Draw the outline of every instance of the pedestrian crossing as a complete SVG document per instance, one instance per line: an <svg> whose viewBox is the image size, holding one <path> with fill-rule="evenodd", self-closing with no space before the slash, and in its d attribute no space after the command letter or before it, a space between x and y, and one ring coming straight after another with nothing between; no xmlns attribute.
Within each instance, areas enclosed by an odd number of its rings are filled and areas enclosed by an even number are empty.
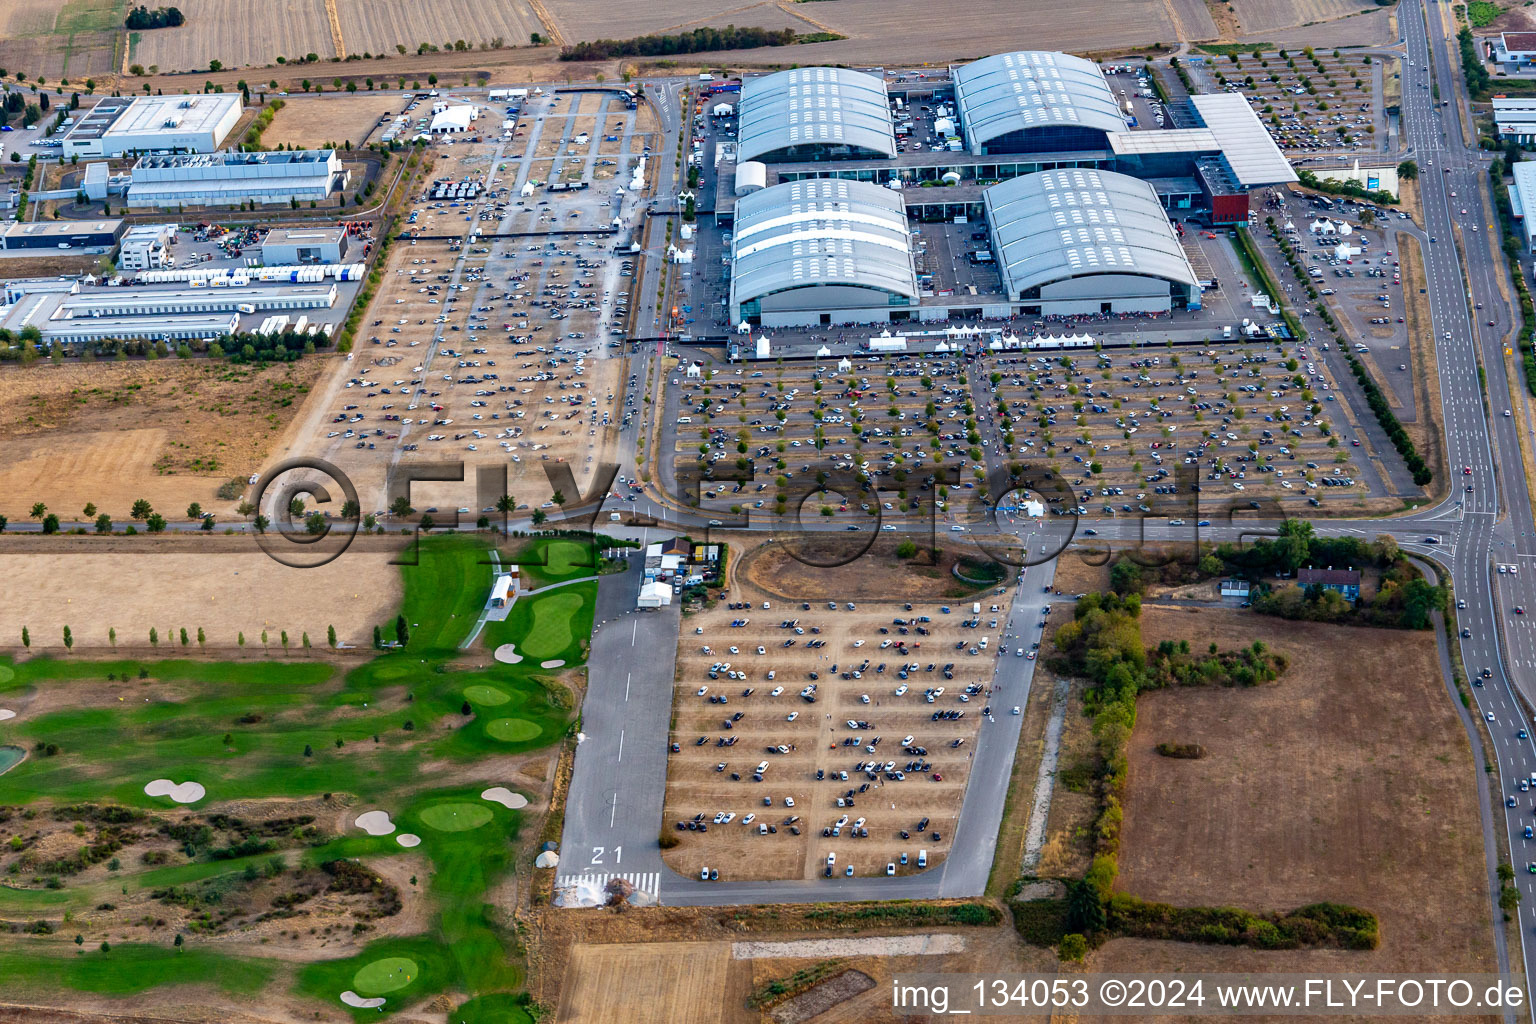
<svg viewBox="0 0 1536 1024"><path fill-rule="evenodd" d="M571 886L579 888L588 888L601 892L613 878L622 878L635 886L636 891L645 893L655 900L659 897L660 872L610 872L606 873L589 873L569 875L557 875L555 883L556 888Z"/></svg>

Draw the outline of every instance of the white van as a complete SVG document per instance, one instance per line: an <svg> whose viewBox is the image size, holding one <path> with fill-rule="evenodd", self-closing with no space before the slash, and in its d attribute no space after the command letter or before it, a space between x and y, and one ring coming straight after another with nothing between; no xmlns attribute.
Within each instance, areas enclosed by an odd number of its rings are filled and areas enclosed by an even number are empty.
<svg viewBox="0 0 1536 1024"><path fill-rule="evenodd" d="M927 864L927 853L926 849L920 849L918 854L917 865L920 868L926 868Z"/></svg>
<svg viewBox="0 0 1536 1024"><path fill-rule="evenodd" d="M678 418L677 422L680 424L691 424L691 417L684 416Z"/></svg>

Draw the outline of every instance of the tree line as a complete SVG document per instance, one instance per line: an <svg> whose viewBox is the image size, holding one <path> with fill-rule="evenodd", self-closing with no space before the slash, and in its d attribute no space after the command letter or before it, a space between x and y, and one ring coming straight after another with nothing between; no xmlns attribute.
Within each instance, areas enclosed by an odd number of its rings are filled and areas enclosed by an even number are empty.
<svg viewBox="0 0 1536 1024"><path fill-rule="evenodd" d="M776 30L753 27L739 28L731 24L723 29L703 27L675 35L648 35L623 40L601 39L591 42L582 42L563 48L559 59L563 61L600 61L619 57L656 56L792 45L803 39L791 28Z"/></svg>
<svg viewBox="0 0 1536 1024"><path fill-rule="evenodd" d="M131 30L143 30L182 26L185 22L185 17L177 7L166 7L151 9L142 5L130 10L125 20L126 27Z"/></svg>

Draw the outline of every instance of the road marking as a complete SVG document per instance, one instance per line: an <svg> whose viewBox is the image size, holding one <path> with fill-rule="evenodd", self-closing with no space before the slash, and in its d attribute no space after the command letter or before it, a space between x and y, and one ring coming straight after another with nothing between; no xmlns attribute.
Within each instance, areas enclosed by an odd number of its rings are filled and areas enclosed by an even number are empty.
<svg viewBox="0 0 1536 1024"><path fill-rule="evenodd" d="M629 701L630 690L630 686L632 678L632 673L626 673L626 682L625 701Z"/></svg>
<svg viewBox="0 0 1536 1024"><path fill-rule="evenodd" d="M618 745L618 749L615 764L622 760L622 754L625 732L621 729Z"/></svg>
<svg viewBox="0 0 1536 1024"><path fill-rule="evenodd" d="M590 886L600 891L614 878L621 878L633 884L637 891L648 893L653 899L659 897L659 888L660 872L630 872L628 873L591 873L557 876L555 884L556 888L567 886Z"/></svg>

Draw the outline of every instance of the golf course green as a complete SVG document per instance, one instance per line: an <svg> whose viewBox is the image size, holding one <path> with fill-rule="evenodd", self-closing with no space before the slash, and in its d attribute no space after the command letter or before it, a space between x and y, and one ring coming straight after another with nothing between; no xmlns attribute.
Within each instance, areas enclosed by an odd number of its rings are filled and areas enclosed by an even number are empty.
<svg viewBox="0 0 1536 1024"><path fill-rule="evenodd" d="M358 994L369 997L383 995L406 987L419 975L419 968L415 961L404 957L390 957L371 962L357 971L353 980L353 987Z"/></svg>
<svg viewBox="0 0 1536 1024"><path fill-rule="evenodd" d="M420 818L427 825L439 831L450 832L466 831L478 828L491 821L493 815L490 809L481 804L455 802L431 805L420 812Z"/></svg>
<svg viewBox="0 0 1536 1024"><path fill-rule="evenodd" d="M488 707L501 705L508 702L511 698L506 693L490 685L476 684L465 688L464 693L465 698L474 704Z"/></svg>
<svg viewBox="0 0 1536 1024"><path fill-rule="evenodd" d="M587 600L581 592L572 587L537 597L532 604L532 620L526 635L519 644L519 650L527 656L539 659L553 658L563 653L571 646L573 638L571 627L573 618Z"/></svg>
<svg viewBox="0 0 1536 1024"><path fill-rule="evenodd" d="M520 742L534 738L541 732L540 728L536 723L520 718L501 718L490 721L486 726L486 733L493 738L505 742Z"/></svg>

